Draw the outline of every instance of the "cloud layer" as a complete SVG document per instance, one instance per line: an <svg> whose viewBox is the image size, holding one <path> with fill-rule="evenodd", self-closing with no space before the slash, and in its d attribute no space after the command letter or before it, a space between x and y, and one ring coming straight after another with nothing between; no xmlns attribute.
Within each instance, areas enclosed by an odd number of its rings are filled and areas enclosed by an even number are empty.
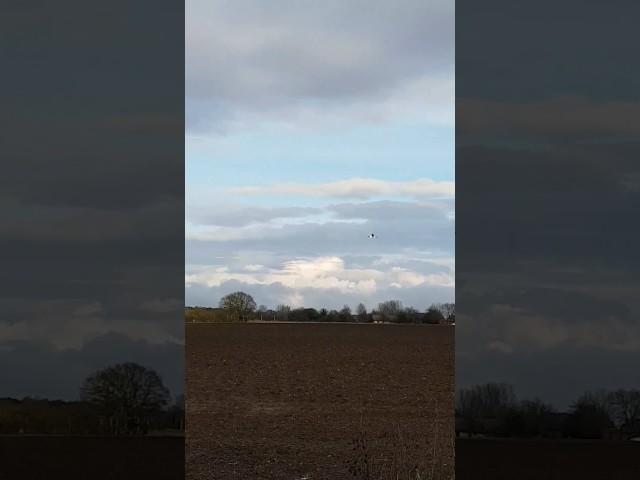
<svg viewBox="0 0 640 480"><path fill-rule="evenodd" d="M454 212L452 189L447 181L442 194L430 195L431 181L393 182L367 180L291 186L283 190L267 185L254 193L261 195L268 191L277 196L301 198L318 196L323 191L328 197L313 208L287 207L225 207L220 214L202 207L188 209L186 241L186 296L188 304L203 302L203 291L210 290L205 304L215 304L220 296L235 288L256 292L258 303L303 305L336 308L346 302L354 306L361 301L372 307L382 300L397 298L425 309L429 302L452 300L454 284L453 237ZM333 197L352 196L374 196L382 198L391 193L401 197L400 192L415 198L402 200L380 199L332 203ZM234 192L240 199L247 196L243 189ZM367 238L371 231L376 232L376 240ZM424 292L422 297L415 295L418 291Z"/></svg>
<svg viewBox="0 0 640 480"><path fill-rule="evenodd" d="M186 60L187 122L190 131L212 131L271 122L296 124L347 117L351 120L402 115L427 107L441 114L452 109L453 61L454 38L453 34L454 8L452 2L403 0L392 4L380 1L330 2L321 3L286 1L268 8L254 0L243 0L239 2L193 0L186 5ZM433 119L442 121L442 115L432 115Z"/></svg>
<svg viewBox="0 0 640 480"><path fill-rule="evenodd" d="M454 182L448 181L435 181L428 179L420 179L412 181L400 182L387 181L368 178L354 178L329 183L317 184L303 184L299 183L281 184L262 187L238 187L230 189L231 193L239 195L269 195L306 196L340 198L349 198L368 199L372 197L389 196L434 197L453 197L455 192Z"/></svg>

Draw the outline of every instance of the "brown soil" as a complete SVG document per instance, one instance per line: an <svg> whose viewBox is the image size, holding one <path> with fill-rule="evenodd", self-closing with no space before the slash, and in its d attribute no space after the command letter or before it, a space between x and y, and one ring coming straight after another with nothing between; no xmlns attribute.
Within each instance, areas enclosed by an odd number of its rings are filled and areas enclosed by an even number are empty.
<svg viewBox="0 0 640 480"><path fill-rule="evenodd" d="M262 324L188 324L186 341L187 359L187 479L231 479L338 480L355 477L348 468L353 461L365 462L362 447L352 443L359 438L364 439L369 467L374 470L390 465L394 458L417 463L435 478L451 479L453 468L454 430L453 412L454 390L454 327L419 325Z"/></svg>

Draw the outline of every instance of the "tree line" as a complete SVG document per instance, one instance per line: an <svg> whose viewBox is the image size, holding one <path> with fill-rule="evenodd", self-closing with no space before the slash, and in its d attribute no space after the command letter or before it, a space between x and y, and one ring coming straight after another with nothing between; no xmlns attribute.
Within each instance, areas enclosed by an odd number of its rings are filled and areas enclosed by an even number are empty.
<svg viewBox="0 0 640 480"><path fill-rule="evenodd" d="M26 397L22 399L0 398L0 434L50 434L83 435L91 434L106 435L143 435L155 430L184 430L184 396L178 396L172 403L169 391L164 385L159 375L154 371L134 363L122 363L99 370L85 379L80 390L79 400L73 401L52 400Z"/></svg>
<svg viewBox="0 0 640 480"><path fill-rule="evenodd" d="M251 295L239 291L226 295L220 299L218 308L204 307L185 307L185 321L190 322L230 322L265 321L319 322L404 323L421 323L434 324L455 323L455 303L435 303L423 312L411 307L405 307L400 300L390 300L379 303L376 308L369 311L363 303L358 304L353 311L349 305L344 305L342 309L293 308L289 305L281 304L272 309L264 305L258 306Z"/></svg>
<svg viewBox="0 0 640 480"><path fill-rule="evenodd" d="M627 439L640 436L640 391L620 389L614 391L598 390L585 392L574 401L567 412L558 412L553 406L538 399L526 399L518 401L512 386L504 383L489 383L458 390L456 398L456 434L500 436L505 437L577 438L586 439Z"/></svg>

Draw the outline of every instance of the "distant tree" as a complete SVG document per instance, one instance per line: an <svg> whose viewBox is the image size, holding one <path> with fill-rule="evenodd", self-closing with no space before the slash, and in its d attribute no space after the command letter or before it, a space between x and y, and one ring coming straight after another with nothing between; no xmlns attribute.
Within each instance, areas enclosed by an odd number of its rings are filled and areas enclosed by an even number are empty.
<svg viewBox="0 0 640 480"><path fill-rule="evenodd" d="M327 315L327 320L330 322L338 322L341 320L340 313L336 310L333 309L329 311Z"/></svg>
<svg viewBox="0 0 640 480"><path fill-rule="evenodd" d="M609 393L607 396L607 402L609 406L609 411L614 422L619 427L637 426L640 422L640 391L636 390L627 390L621 389Z"/></svg>
<svg viewBox="0 0 640 480"><path fill-rule="evenodd" d="M356 309L356 313L359 321L362 322L366 322L368 319L367 310L364 304L363 303L359 303Z"/></svg>
<svg viewBox="0 0 640 480"><path fill-rule="evenodd" d="M279 320L282 321L288 321L289 319L289 315L291 311L291 307L287 305L283 304L281 304L276 307L278 321Z"/></svg>
<svg viewBox="0 0 640 480"><path fill-rule="evenodd" d="M185 415L185 399L184 395L178 395L175 400L174 404L170 406L166 413L167 421L166 423L174 429L184 431Z"/></svg>
<svg viewBox="0 0 640 480"><path fill-rule="evenodd" d="M288 312L288 320L296 322L305 322L314 321L318 319L319 314L315 309L311 308L296 308Z"/></svg>
<svg viewBox="0 0 640 480"><path fill-rule="evenodd" d="M339 313L340 319L343 322L348 322L352 320L352 314L351 309L348 305L344 305L342 309L341 309Z"/></svg>
<svg viewBox="0 0 640 480"><path fill-rule="evenodd" d="M154 371L134 363L123 363L105 368L86 378L81 388L81 399L97 407L102 414L108 418L111 434L119 434L146 433L154 418L160 414L169 402L169 391L164 385L160 376Z"/></svg>
<svg viewBox="0 0 640 480"><path fill-rule="evenodd" d="M399 314L403 309L402 303L398 300L390 300L378 304L378 311L384 321L395 322Z"/></svg>
<svg viewBox="0 0 640 480"><path fill-rule="evenodd" d="M448 315L446 316L447 320L448 320L455 323L456 314L455 303L449 303L448 305L450 306L448 310Z"/></svg>
<svg viewBox="0 0 640 480"><path fill-rule="evenodd" d="M307 321L307 317L304 308L294 308L289 311L287 315L287 319L288 321L297 322L303 322Z"/></svg>
<svg viewBox="0 0 640 480"><path fill-rule="evenodd" d="M518 437L527 436L526 431L526 421L524 417L524 413L520 408L514 406L505 410L502 417L500 418L487 428L487 433L500 436L513 437Z"/></svg>
<svg viewBox="0 0 640 480"><path fill-rule="evenodd" d="M554 411L553 407L539 399L534 399L532 400L525 400L520 403L519 410L521 412L523 423L523 434L530 437L544 436L548 427L547 423L550 416Z"/></svg>
<svg viewBox="0 0 640 480"><path fill-rule="evenodd" d="M253 313L256 309L256 304L251 295L238 291L224 296L220 301L219 306L229 312L234 320L239 321L246 321L249 314Z"/></svg>
<svg viewBox="0 0 640 480"><path fill-rule="evenodd" d="M613 426L608 402L607 393L603 391L587 391L576 400L572 405L567 427L569 435L578 438L597 439L603 437L606 430Z"/></svg>
<svg viewBox="0 0 640 480"><path fill-rule="evenodd" d="M450 322L455 322L455 303L437 303L429 307L436 310L442 314L442 318Z"/></svg>
<svg viewBox="0 0 640 480"><path fill-rule="evenodd" d="M419 314L418 310L412 307L409 307L405 308L403 313L404 321L407 323L418 323L420 314Z"/></svg>
<svg viewBox="0 0 640 480"><path fill-rule="evenodd" d="M323 309L320 309L319 313L321 317L326 317L328 314L328 310L325 308L321 308Z"/></svg>
<svg viewBox="0 0 640 480"><path fill-rule="evenodd" d="M395 322L400 323L410 323L411 321L406 309L402 309L397 312L397 313L395 317Z"/></svg>
<svg viewBox="0 0 640 480"><path fill-rule="evenodd" d="M441 311L434 305L432 305L426 311L424 319L425 323L434 324L439 324L444 322L445 317Z"/></svg>
<svg viewBox="0 0 640 480"><path fill-rule="evenodd" d="M268 311L268 307L266 305L262 304L260 304L257 310L258 312L263 313L264 313Z"/></svg>
<svg viewBox="0 0 640 480"><path fill-rule="evenodd" d="M421 319L420 318L420 312L414 308L412 307L408 307L404 309L406 314L407 314L407 318L410 323L420 323Z"/></svg>
<svg viewBox="0 0 640 480"><path fill-rule="evenodd" d="M456 400L456 415L460 416L465 422L471 433L479 433L483 428L484 422L488 419L498 420L504 422L508 414L511 413L516 405L516 397L512 386L504 383L486 383L488 384L478 385L465 389L459 389Z"/></svg>

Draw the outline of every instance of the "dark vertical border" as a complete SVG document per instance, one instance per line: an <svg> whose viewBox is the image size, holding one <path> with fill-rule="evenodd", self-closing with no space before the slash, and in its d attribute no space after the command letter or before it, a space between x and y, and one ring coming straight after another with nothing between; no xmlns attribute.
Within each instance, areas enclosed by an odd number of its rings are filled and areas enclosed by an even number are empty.
<svg viewBox="0 0 640 480"><path fill-rule="evenodd" d="M575 402L586 390L639 390L636 366L640 357L637 247L640 236L637 219L640 202L640 168L636 158L640 147L637 115L640 110L636 55L638 4L628 1L609 3L575 0L563 2L460 1L456 2L456 69L457 309L457 388L464 389L491 381L512 384L518 399L538 397L558 412L575 413ZM604 442L597 445L595 452L558 450L553 472L540 470L543 457L555 448L534 444L519 452L497 442L482 454L463 441L458 448L458 478L519 478L536 471L539 476L577 474L585 463L585 475L605 475L605 459L614 459ZM628 479L633 465L619 457L608 474ZM492 477L482 470L493 460ZM499 462L504 458L522 459L518 462Z"/></svg>
<svg viewBox="0 0 640 480"><path fill-rule="evenodd" d="M158 372L171 395L170 404L183 393L184 205L184 3L171 0L90 2L64 0L60 2L4 2L0 8L1 118L0 142L4 161L0 178L1 211L0 368L0 432L51 433L59 412L65 410L70 431L78 433L86 420L71 402L78 401L82 380L97 370L122 362L134 362ZM2 472L12 478L63 477L70 478L178 478L184 476L182 437L155 440L130 438L92 439L0 436ZM17 408L25 419L18 427L10 422ZM30 404L23 397L40 398Z"/></svg>

